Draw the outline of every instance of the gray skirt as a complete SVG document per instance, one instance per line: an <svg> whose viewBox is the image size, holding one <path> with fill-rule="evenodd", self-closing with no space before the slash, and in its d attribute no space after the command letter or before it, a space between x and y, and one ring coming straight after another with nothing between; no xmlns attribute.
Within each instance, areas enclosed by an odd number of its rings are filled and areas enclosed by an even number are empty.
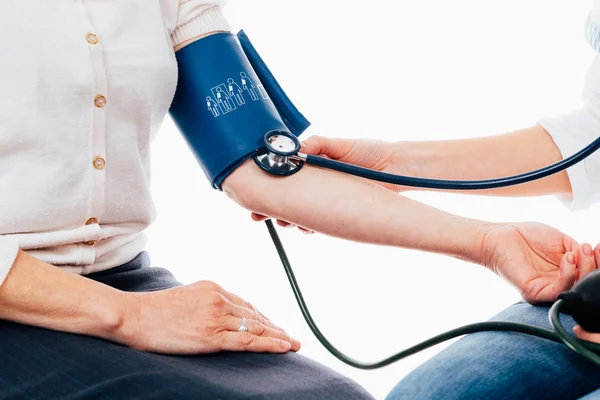
<svg viewBox="0 0 600 400"><path fill-rule="evenodd" d="M344 399L372 399L364 389L351 380L299 354L218 353L209 355L173 356L142 352L94 337L65 333L0 320L0 399L82 400L87 399ZM109 270L91 274L86 277L124 291L139 292L161 290L181 285L167 269L151 267L148 253L142 252L131 262Z"/></svg>

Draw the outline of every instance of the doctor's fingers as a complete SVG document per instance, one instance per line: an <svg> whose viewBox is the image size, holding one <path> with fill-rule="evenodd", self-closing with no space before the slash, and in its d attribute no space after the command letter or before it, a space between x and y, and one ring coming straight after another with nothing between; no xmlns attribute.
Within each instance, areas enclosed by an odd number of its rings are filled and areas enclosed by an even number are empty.
<svg viewBox="0 0 600 400"><path fill-rule="evenodd" d="M266 220L270 219L270 217L252 212L251 215L252 220L256 222L262 222ZM280 226L285 228L289 228L294 227L294 225L290 223L280 220L276 220L276 223Z"/></svg>
<svg viewBox="0 0 600 400"><path fill-rule="evenodd" d="M251 218L255 221L257 222L261 222L270 219L270 217L260 214L252 212L251 214ZM282 227L286 228L290 227L294 227L294 225L288 222L280 220L276 220L277 224Z"/></svg>
<svg viewBox="0 0 600 400"><path fill-rule="evenodd" d="M302 232L306 234L314 234L315 232L313 231L300 226L295 225L286 221L280 220L278 220L276 221L279 226L286 228L292 228L296 227Z"/></svg>
<svg viewBox="0 0 600 400"><path fill-rule="evenodd" d="M259 214L253 212L252 214L251 212L251 217L254 221L259 222L265 221L265 220L269 219L269 217ZM280 226L286 228L292 228L297 226L293 224L286 221L280 220L276 220L276 223ZM298 229L304 233L309 234L314 234L315 232L311 230L298 226Z"/></svg>
<svg viewBox="0 0 600 400"><path fill-rule="evenodd" d="M352 150L357 141L353 140L334 138L329 138L315 135L302 142L300 151L304 153L315 155L324 155L333 159L342 159L348 155Z"/></svg>
<svg viewBox="0 0 600 400"><path fill-rule="evenodd" d="M252 212L251 215L252 220L256 222L261 222L266 220L270 218L269 217L264 215Z"/></svg>
<svg viewBox="0 0 600 400"><path fill-rule="evenodd" d="M578 325L574 327L573 332L575 333L577 337L583 340L589 341L591 342L600 343L600 334L596 333L591 333L584 330L581 326Z"/></svg>

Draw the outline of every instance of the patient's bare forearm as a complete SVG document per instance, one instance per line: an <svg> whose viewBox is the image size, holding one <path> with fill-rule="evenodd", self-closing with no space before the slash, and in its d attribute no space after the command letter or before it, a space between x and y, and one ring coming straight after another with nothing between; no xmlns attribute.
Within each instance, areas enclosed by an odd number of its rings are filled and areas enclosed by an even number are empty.
<svg viewBox="0 0 600 400"><path fill-rule="evenodd" d="M20 251L14 264L0 288L0 319L67 332L85 334L110 339L121 323L124 298L124 293L84 277L66 271L36 259L24 251Z"/></svg>
<svg viewBox="0 0 600 400"><path fill-rule="evenodd" d="M249 161L235 171L225 182L223 186L228 195L244 207L254 212L291 222L315 231L341 238L369 243L418 249L450 255L475 262L479 262L480 243L483 235L491 225L475 220L455 216L397 194L366 180L322 169L306 166L297 174L284 178L271 176L259 169L253 162Z"/></svg>
<svg viewBox="0 0 600 400"><path fill-rule="evenodd" d="M458 180L478 180L510 176L535 170L560 161L562 157L552 138L542 126L535 126L529 128L501 135L471 139L425 142L411 142L401 143L395 146L397 152L396 163L391 168L414 176ZM571 194L571 188L567 173L564 171L552 176L536 181L516 186L484 191L469 191L461 193L482 194L500 196L531 196L557 194Z"/></svg>

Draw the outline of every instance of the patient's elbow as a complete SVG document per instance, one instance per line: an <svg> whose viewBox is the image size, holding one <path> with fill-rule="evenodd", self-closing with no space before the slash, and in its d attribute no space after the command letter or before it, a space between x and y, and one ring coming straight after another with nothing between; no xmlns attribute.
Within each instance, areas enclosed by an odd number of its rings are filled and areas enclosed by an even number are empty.
<svg viewBox="0 0 600 400"><path fill-rule="evenodd" d="M268 196L264 196L264 193L268 193L267 188L270 177L266 175L263 171L258 168L252 160L248 160L230 174L223 182L222 187L227 196L241 206L251 211L258 212L264 212L268 206Z"/></svg>

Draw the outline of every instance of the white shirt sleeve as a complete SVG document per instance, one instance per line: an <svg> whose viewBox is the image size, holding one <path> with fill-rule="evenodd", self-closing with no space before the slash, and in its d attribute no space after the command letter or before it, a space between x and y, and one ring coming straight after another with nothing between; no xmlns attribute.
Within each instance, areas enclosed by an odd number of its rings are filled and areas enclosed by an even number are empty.
<svg viewBox="0 0 600 400"><path fill-rule="evenodd" d="M222 6L226 4L226 0L162 0L166 27L174 47L183 42L200 35L214 31L230 31L231 29L222 11Z"/></svg>
<svg viewBox="0 0 600 400"><path fill-rule="evenodd" d="M16 258L19 248L17 241L10 237L6 236L0 236L0 286L1 286L9 272Z"/></svg>
<svg viewBox="0 0 600 400"><path fill-rule="evenodd" d="M545 118L538 122L550 134L560 151L564 159L581 150L590 144L600 136L600 55L599 53L590 67L586 76L583 95L583 107L563 116ZM572 210L588 208L592 203L600 202L600 152L596 152L587 159L567 170L573 192L572 196L559 198ZM586 23L586 33L588 41L595 50L600 53L600 31L592 12Z"/></svg>

